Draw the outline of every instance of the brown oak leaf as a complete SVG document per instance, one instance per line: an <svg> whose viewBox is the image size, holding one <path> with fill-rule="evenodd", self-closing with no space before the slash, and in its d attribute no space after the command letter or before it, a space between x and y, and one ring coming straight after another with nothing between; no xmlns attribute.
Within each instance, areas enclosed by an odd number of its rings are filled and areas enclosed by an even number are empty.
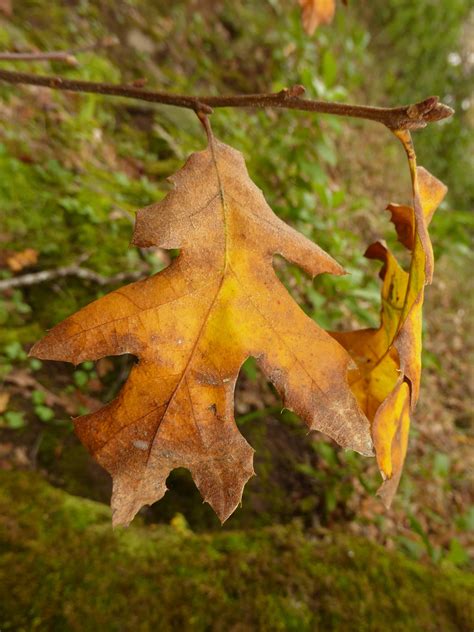
<svg viewBox="0 0 474 632"><path fill-rule="evenodd" d="M176 187L161 202L138 212L133 243L141 247L158 246L167 249L180 249L180 254L165 270L148 279L132 283L92 303L52 329L30 352L36 357L77 363L130 352L139 358L117 398L97 412L75 419L76 433L99 462L113 475L113 524L128 524L142 506L152 503L164 496L167 476L173 468L187 467L205 500L209 502L223 522L240 503L245 482L253 475L253 450L241 435L233 419L235 383L242 363L251 355L280 393L285 407L300 415L310 429L324 431L342 445L365 454L373 454L369 425L347 383L347 368L351 360L347 351L303 312L277 278L271 261L277 253L314 276L322 273L343 274L343 270L329 255L275 216L260 191L250 179L241 153L211 137L207 150L192 154L182 169L170 179Z"/></svg>

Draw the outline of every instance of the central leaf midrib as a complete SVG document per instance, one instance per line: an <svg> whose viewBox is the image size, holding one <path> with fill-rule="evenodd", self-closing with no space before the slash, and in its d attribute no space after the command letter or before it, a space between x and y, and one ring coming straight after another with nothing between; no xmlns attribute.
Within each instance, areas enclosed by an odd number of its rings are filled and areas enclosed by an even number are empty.
<svg viewBox="0 0 474 632"><path fill-rule="evenodd" d="M148 466L152 451L162 423L168 412L169 408L186 377L189 368L192 362L197 347L214 306L222 288L223 283L227 273L228 263L228 238L227 215L227 205L225 199L225 193L220 176L218 166L215 149L214 138L209 138L209 146L211 153L213 166L214 166L217 179L222 208L222 218L224 237L223 253L224 257L222 271L220 281L215 294L203 319L203 321L190 352L188 360L180 378L172 393L155 431L150 443L150 448L144 468L144 472ZM192 406L192 401L190 397L190 406Z"/></svg>

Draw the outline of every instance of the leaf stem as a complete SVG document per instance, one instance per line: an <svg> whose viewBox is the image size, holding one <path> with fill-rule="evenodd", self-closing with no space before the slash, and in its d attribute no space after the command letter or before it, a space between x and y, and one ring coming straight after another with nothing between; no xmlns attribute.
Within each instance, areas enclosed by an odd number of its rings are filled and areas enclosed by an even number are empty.
<svg viewBox="0 0 474 632"><path fill-rule="evenodd" d="M68 79L58 76L48 76L0 70L0 81L12 84L34 85L59 90L110 95L175 106L209 114L216 108L271 108L290 109L366 119L381 123L392 130L408 129L413 130L423 128L429 123L449 117L455 112L450 107L439 102L438 97L430 97L418 103L400 107L388 108L313 100L301 98L305 88L299 84L276 93L211 96L191 96L148 90L130 85L124 85Z"/></svg>

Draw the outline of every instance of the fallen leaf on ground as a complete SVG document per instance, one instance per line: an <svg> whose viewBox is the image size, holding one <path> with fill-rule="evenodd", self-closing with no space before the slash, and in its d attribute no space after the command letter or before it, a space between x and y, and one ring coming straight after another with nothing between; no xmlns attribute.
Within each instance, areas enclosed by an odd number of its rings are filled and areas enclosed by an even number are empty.
<svg viewBox="0 0 474 632"><path fill-rule="evenodd" d="M250 179L241 153L211 137L208 148L191 156L183 168L171 178L176 188L161 202L138 212L133 244L180 250L180 254L167 269L148 279L132 283L92 303L52 329L30 352L36 357L77 363L130 352L139 358L118 398L95 413L75 420L76 433L99 462L112 474L114 482L112 502L114 524L128 524L142 506L152 503L164 496L167 476L173 468L188 467L205 500L209 502L223 522L240 503L244 486L253 473L253 450L239 432L233 417L235 384L242 363L251 355L280 393L285 407L299 414L310 429L324 431L343 446L367 454L373 453L369 425L346 381L350 355L301 310L278 279L271 263L277 253L314 276L322 273L343 274L342 268L326 253L275 216L260 191Z"/></svg>
<svg viewBox="0 0 474 632"><path fill-rule="evenodd" d="M26 268L36 264L38 259L38 252L33 249L29 248L20 252L16 252L9 255L6 260L8 266L12 272L18 272Z"/></svg>
<svg viewBox="0 0 474 632"><path fill-rule="evenodd" d="M96 367L96 372L101 379L114 370L114 365L112 361L107 358L102 358L97 362Z"/></svg>
<svg viewBox="0 0 474 632"><path fill-rule="evenodd" d="M47 389L30 374L27 370L19 369L10 372L5 378L5 382L12 385L17 388L22 397L30 397L33 390L43 392L45 404L50 407L58 406L64 409L70 416L78 413L78 406L73 396L64 393L60 395L56 395Z"/></svg>

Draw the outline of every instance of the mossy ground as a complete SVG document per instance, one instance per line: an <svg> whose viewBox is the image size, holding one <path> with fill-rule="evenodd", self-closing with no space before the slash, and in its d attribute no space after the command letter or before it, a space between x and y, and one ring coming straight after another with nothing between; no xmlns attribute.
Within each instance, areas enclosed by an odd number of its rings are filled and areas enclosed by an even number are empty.
<svg viewBox="0 0 474 632"><path fill-rule="evenodd" d="M93 501L77 498L53 488L34 473L6 472L0 473L0 630L46 630L54 632L105 630L110 631L152 631L289 630L293 632L339 630L410 632L470 630L474 623L472 596L474 580L469 574L423 566L361 538L350 537L336 532L324 537L303 532L297 524L259 530L224 532L207 535L193 533L178 515L169 526L144 526L138 523L128 529L111 530L109 509Z"/></svg>

